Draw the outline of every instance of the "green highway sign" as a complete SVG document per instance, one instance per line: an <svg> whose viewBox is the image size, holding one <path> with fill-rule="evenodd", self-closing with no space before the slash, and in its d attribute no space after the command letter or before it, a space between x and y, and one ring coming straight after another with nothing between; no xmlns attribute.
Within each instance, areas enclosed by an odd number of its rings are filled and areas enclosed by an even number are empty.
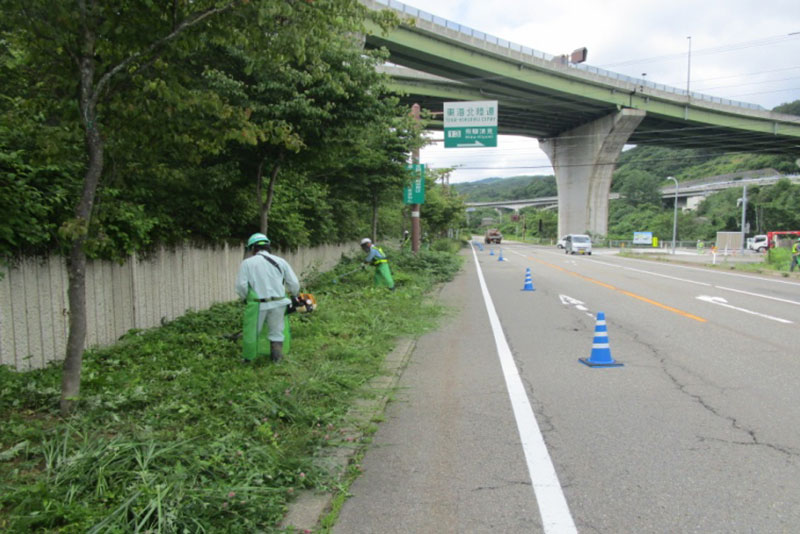
<svg viewBox="0 0 800 534"><path fill-rule="evenodd" d="M445 148L476 147L497 147L498 101L473 101L469 102L444 102L444 134Z"/></svg>
<svg viewBox="0 0 800 534"><path fill-rule="evenodd" d="M423 204L425 200L425 187L424 183L425 175L425 164L410 164L405 167L412 175L412 181L411 185L405 187L403 195L404 204Z"/></svg>

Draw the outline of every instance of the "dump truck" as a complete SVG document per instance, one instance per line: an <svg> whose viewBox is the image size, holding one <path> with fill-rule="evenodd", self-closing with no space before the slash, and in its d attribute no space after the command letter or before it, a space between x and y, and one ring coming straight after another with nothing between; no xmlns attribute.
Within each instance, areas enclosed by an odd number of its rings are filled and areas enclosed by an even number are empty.
<svg viewBox="0 0 800 534"><path fill-rule="evenodd" d="M502 239L502 235L500 231L495 228L487 229L484 239L485 244L500 244Z"/></svg>

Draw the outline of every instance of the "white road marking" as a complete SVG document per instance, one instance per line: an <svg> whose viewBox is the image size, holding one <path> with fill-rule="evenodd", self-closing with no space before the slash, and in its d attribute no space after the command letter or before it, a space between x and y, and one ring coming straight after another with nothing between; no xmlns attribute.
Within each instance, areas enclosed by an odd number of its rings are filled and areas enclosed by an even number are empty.
<svg viewBox="0 0 800 534"><path fill-rule="evenodd" d="M753 315L759 316L771 320L787 324L792 324L792 321L760 313L731 305L727 303L727 300L721 297L717 297L703 295L696 297L699 300L707 302Z"/></svg>
<svg viewBox="0 0 800 534"><path fill-rule="evenodd" d="M713 285L709 283L700 282L688 279L677 277L640 269L629 267L623 267L623 269L650 275L693 284L709 287ZM590 260L599 264L615 268L617 268L620 266L614 264L596 260Z"/></svg>
<svg viewBox="0 0 800 534"><path fill-rule="evenodd" d="M585 303L581 301L565 295L559 294L559 298L564 305L571 305L582 311L589 311L584 305Z"/></svg>
<svg viewBox="0 0 800 534"><path fill-rule="evenodd" d="M661 265L669 266L671 268L691 270L706 272L712 272L719 275L759 280L765 282L798 286L800 283L772 278L761 277L750 274L745 274L733 273L725 271L716 270L710 271L708 268L696 267L665 262ZM634 258L618 257L620 259L624 261L628 261L644 263L653 263L648 260L643 260Z"/></svg>
<svg viewBox="0 0 800 534"><path fill-rule="evenodd" d="M767 295L760 294L737 289L720 286L714 286L718 289L734 292L767 299L773 300L781 302L800 306L800 302Z"/></svg>
<svg viewBox="0 0 800 534"><path fill-rule="evenodd" d="M492 328L497 350L516 422L544 529L545 534L578 534L557 475L517 368L487 287L474 247L472 251L485 304Z"/></svg>

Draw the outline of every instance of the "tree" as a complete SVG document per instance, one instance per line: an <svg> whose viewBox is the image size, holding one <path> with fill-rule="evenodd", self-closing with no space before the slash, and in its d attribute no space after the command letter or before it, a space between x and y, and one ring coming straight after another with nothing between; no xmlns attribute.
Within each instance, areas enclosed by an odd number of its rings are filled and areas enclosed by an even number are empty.
<svg viewBox="0 0 800 534"><path fill-rule="evenodd" d="M624 171L619 173L619 177L624 184L619 188L619 193L623 197L625 202L635 207L646 205L660 205L661 201L661 196L660 187L663 179L646 171L634 169L635 170Z"/></svg>
<svg viewBox="0 0 800 534"><path fill-rule="evenodd" d="M792 102L785 103L775 107L773 111L781 113L796 115L800 116L800 100L796 100Z"/></svg>
<svg viewBox="0 0 800 534"><path fill-rule="evenodd" d="M71 124L79 123L84 131L85 170L73 218L62 226L60 233L69 242L68 271L69 283L68 296L70 308L69 330L62 382L61 410L67 414L80 390L80 377L87 325L85 296L86 256L85 246L94 210L97 190L104 170L104 151L107 133L103 133L104 105L112 94L131 88L119 82L150 66L164 49L175 44L182 35L193 29L206 29L210 20L242 4L239 0L220 2L209 0L169 4L129 1L110 4L93 0L79 0L76 6L39 0L4 0L0 6L17 38L27 40L31 61L28 65L31 77L50 84L57 94L73 94L74 115L62 119Z"/></svg>
<svg viewBox="0 0 800 534"><path fill-rule="evenodd" d="M421 216L426 231L435 236L446 236L449 229L461 226L465 221L466 212L463 197L455 192L452 187L436 183L441 177L435 170L426 180L426 197ZM450 169L445 169L440 173L445 175L450 172Z"/></svg>

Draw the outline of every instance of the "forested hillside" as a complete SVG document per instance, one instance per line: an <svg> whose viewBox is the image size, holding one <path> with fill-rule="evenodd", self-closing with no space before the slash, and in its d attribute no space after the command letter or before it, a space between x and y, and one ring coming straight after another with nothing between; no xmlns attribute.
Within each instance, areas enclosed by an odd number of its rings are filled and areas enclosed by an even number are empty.
<svg viewBox="0 0 800 534"><path fill-rule="evenodd" d="M508 178L490 178L473 182L462 183L454 185L455 190L464 197L467 202L487 202L497 200L502 200L539 197L556 195L556 188L554 176L516 176Z"/></svg>
<svg viewBox="0 0 800 534"><path fill-rule="evenodd" d="M673 176L679 181L691 180L752 170L771 169L783 174L793 174L800 172L793 157L762 154L721 154L695 149L676 149L652 146L638 146L625 151L620 155L612 184L612 191L623 193L635 190L649 189L654 192L664 185L667 176ZM555 176L517 176L509 178L492 178L455 185L456 190L469 202L523 199L557 195Z"/></svg>

